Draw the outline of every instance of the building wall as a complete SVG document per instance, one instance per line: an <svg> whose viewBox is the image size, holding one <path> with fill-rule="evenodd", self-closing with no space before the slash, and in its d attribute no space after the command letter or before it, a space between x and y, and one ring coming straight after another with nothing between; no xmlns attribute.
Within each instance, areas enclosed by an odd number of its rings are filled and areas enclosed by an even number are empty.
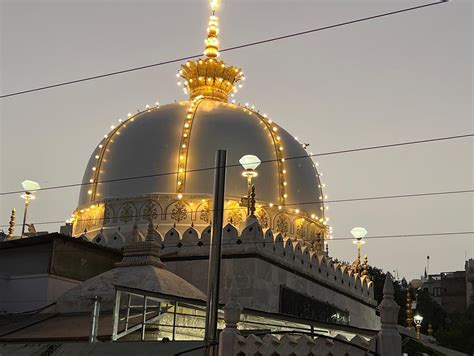
<svg viewBox="0 0 474 356"><path fill-rule="evenodd" d="M466 276L465 271L459 271L455 272L449 272L441 274L441 286L442 292L441 303L443 308L449 313L462 313L466 311Z"/></svg>
<svg viewBox="0 0 474 356"><path fill-rule="evenodd" d="M14 313L35 310L46 306L56 301L58 297L66 291L80 283L81 282L43 273L39 274L10 276L0 276L0 312L9 313Z"/></svg>
<svg viewBox="0 0 474 356"><path fill-rule="evenodd" d="M0 249L0 275L7 276L17 276L42 273L48 273L49 263L52 253L52 245L50 241L49 243L38 244L4 249ZM35 238L27 238L31 240ZM3 245L6 242L2 242Z"/></svg>
<svg viewBox="0 0 474 356"><path fill-rule="evenodd" d="M442 304L441 297L442 293L441 284L441 276L439 275L431 275L427 278L423 280L422 288L428 291L428 292L433 299L440 305Z"/></svg>
<svg viewBox="0 0 474 356"><path fill-rule="evenodd" d="M77 285L84 280L111 269L121 258L120 252L93 245L87 242L65 237L58 234L51 234L42 236L0 242L0 313L20 312L38 309L55 302L64 292Z"/></svg>
<svg viewBox="0 0 474 356"><path fill-rule="evenodd" d="M280 312L280 286L283 285L297 292L318 300L335 306L340 309L349 311L350 317L350 325L364 328L375 329L380 326L379 319L376 315L374 306L361 299L357 299L348 295L330 285L326 286L285 269L284 266L279 266L257 257L249 258L228 258L224 257L221 268L220 301L224 303L230 298L231 292L244 307L270 312ZM208 259L196 260L166 261L166 268L180 276L206 293L207 287Z"/></svg>

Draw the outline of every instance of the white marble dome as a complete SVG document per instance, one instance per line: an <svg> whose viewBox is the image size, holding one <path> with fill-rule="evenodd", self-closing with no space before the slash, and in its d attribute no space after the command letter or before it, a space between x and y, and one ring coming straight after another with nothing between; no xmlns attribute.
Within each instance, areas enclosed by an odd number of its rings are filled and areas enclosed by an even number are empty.
<svg viewBox="0 0 474 356"><path fill-rule="evenodd" d="M254 180L256 188L257 201L266 204L283 205L309 214L314 213L321 216L322 203L303 204L319 200L322 195L319 178L312 160L306 151L294 137L270 119L248 108L216 100L207 98L196 101L185 101L150 108L132 116L120 123L101 141L92 154L85 171L77 209L108 200L122 200L159 194L177 194L181 192L185 199L188 194L212 196L214 171L200 169L214 167L216 149L227 149L227 170L225 195L229 198L239 198L247 194L247 180L241 175L242 169L238 161L243 155L250 154L258 156L263 163L257 168L258 176ZM183 142L187 142L186 153L185 180L178 186L178 168ZM190 108L193 112L193 119L188 131L187 141L183 141L184 128Z"/></svg>

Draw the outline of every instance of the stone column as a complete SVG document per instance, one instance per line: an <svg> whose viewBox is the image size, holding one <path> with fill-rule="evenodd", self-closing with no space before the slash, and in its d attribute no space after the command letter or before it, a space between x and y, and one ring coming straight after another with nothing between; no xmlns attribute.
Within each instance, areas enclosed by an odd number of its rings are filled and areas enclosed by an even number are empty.
<svg viewBox="0 0 474 356"><path fill-rule="evenodd" d="M399 307L394 299L394 288L390 273L387 273L383 290L383 299L378 307L380 312L381 320L381 329L377 336L377 353L384 356L398 356L402 355L402 348L401 337L397 327Z"/></svg>
<svg viewBox="0 0 474 356"><path fill-rule="evenodd" d="M219 347L218 356L234 356L235 352L235 345L238 333L237 324L240 320L240 317L242 309L241 305L236 301L231 299L224 307L224 315L225 327L220 334L219 341Z"/></svg>

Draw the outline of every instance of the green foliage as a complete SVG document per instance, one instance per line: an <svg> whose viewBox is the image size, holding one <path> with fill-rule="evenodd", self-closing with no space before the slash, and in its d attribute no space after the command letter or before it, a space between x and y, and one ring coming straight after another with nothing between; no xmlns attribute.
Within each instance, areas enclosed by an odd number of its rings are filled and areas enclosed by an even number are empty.
<svg viewBox="0 0 474 356"><path fill-rule="evenodd" d="M416 292L417 308L416 312L423 316L422 328L421 329L423 333L427 334L428 324L430 323L435 331L442 329L446 324L446 319L447 315L443 308L430 296L429 292L425 290L420 289Z"/></svg>
<svg viewBox="0 0 474 356"><path fill-rule="evenodd" d="M474 354L474 305L472 303L465 314L455 314L451 315L447 318L445 327L439 331L434 335L440 345L460 351L471 355Z"/></svg>
<svg viewBox="0 0 474 356"><path fill-rule="evenodd" d="M471 305L466 314L458 314L448 315L440 305L430 296L428 291L417 289L412 296L412 299L417 301L417 307L415 312L423 316L421 332L427 335L428 324L431 323L437 343L442 346L460 351L469 354L474 355L474 305ZM400 307L398 322L400 325L406 326L406 291L408 284L404 278L400 281L394 280L395 301ZM381 269L375 267L369 266L368 271L370 277L374 284L374 297L379 305L383 298L383 288L386 275ZM431 355L436 355L436 353L423 351L424 349L422 345L413 340L404 345L404 351L410 355L420 352L425 352Z"/></svg>
<svg viewBox="0 0 474 356"><path fill-rule="evenodd" d="M407 283L405 279L400 280L402 281L393 280L394 292L394 296L396 303L400 306L399 317L399 325L405 325L406 313L405 307L406 293ZM386 276L386 273L380 269L375 267L369 266L368 270L369 278L373 281L374 285L374 298L377 302L377 304L380 304L383 298L383 288Z"/></svg>

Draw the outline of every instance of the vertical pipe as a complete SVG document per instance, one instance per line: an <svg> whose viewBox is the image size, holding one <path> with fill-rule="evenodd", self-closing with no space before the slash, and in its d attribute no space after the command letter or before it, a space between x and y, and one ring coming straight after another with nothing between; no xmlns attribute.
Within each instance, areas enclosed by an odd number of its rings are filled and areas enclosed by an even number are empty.
<svg viewBox="0 0 474 356"><path fill-rule="evenodd" d="M91 325L91 331L89 339L89 342L92 343L97 342L98 328L99 321L100 305L101 298L97 296L91 299L94 302L92 314Z"/></svg>
<svg viewBox="0 0 474 356"><path fill-rule="evenodd" d="M25 202L23 220L22 227L21 238L23 238L25 230L27 213L28 208L30 200L29 194L27 193L25 193L24 198Z"/></svg>
<svg viewBox="0 0 474 356"><path fill-rule="evenodd" d="M174 304L173 322L172 339L174 341L175 341L176 331L176 327L177 313L177 309L178 303L176 300Z"/></svg>
<svg viewBox="0 0 474 356"><path fill-rule="evenodd" d="M144 296L143 303L143 310L142 323L141 338L142 342L145 338L146 328L146 322L147 304L147 296Z"/></svg>
<svg viewBox="0 0 474 356"><path fill-rule="evenodd" d="M218 300L221 254L221 246L223 223L225 178L226 168L226 150L217 150L216 157L214 184L214 193L212 234L210 241L210 248L207 296L208 294L206 317L205 340L209 342L217 342Z"/></svg>
<svg viewBox="0 0 474 356"><path fill-rule="evenodd" d="M116 341L117 339L118 330L118 326L120 314L120 306L121 292L117 290L116 289L115 296L115 302L113 314L113 326L112 337L112 341Z"/></svg>
<svg viewBox="0 0 474 356"><path fill-rule="evenodd" d="M128 329L129 323L130 309L131 305L131 301L132 295L130 294L128 294L127 308L126 312L125 329L124 331L127 331Z"/></svg>

